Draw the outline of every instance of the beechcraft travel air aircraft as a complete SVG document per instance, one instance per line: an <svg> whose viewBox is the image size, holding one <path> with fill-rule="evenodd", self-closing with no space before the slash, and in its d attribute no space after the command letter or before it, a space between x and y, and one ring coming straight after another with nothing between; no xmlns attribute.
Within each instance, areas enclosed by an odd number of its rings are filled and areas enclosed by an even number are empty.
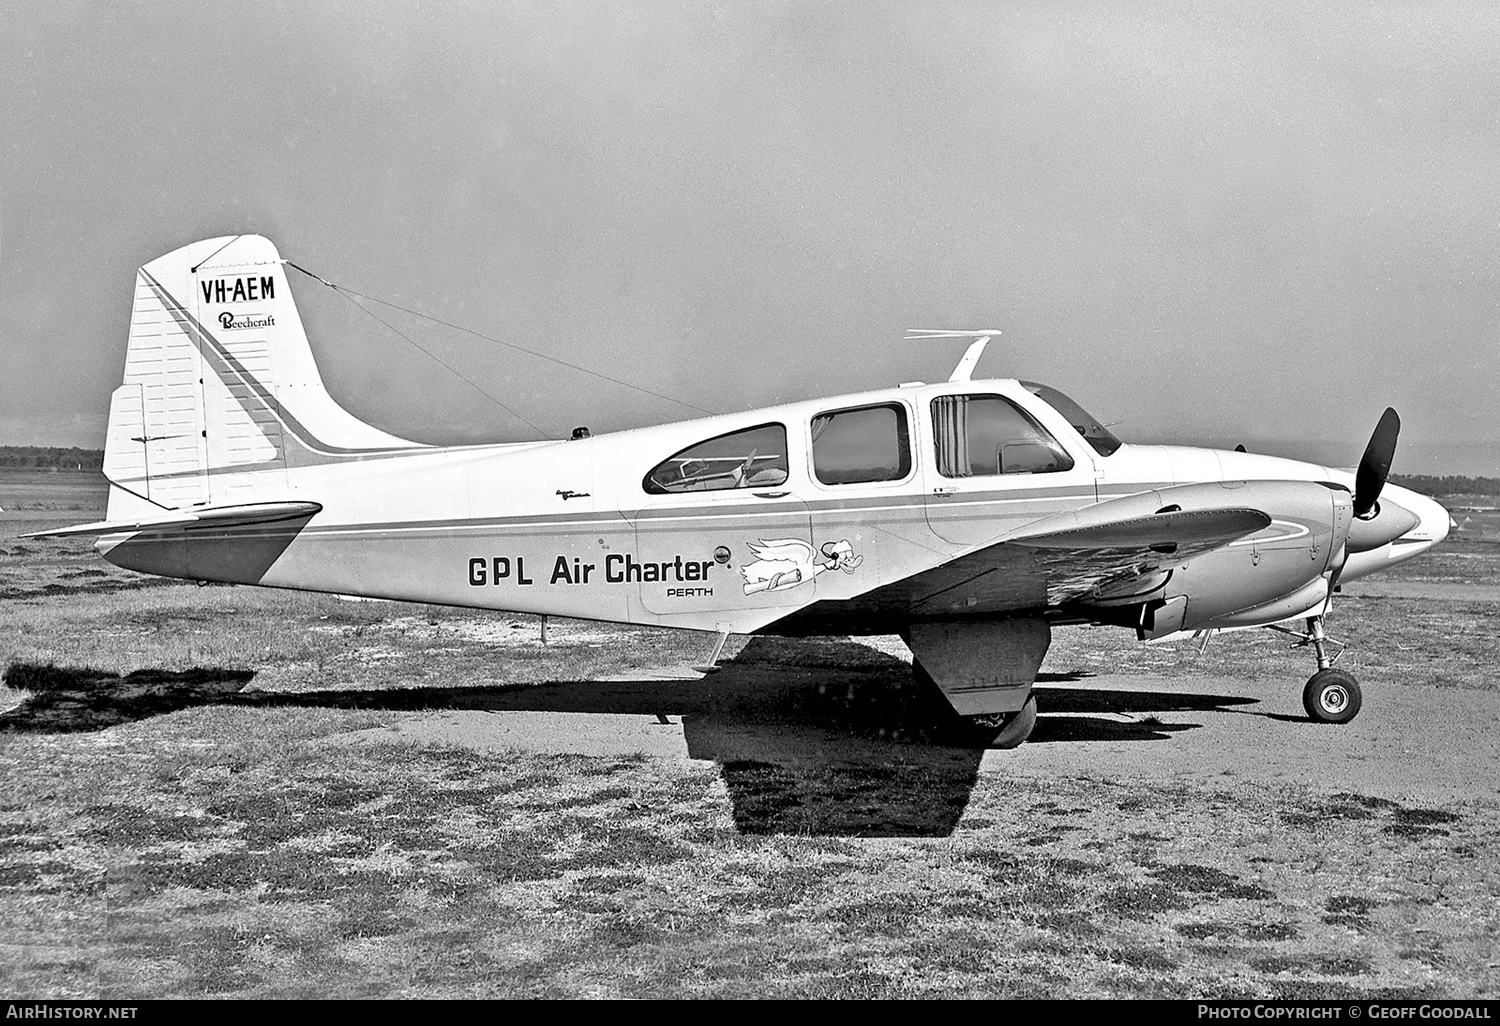
<svg viewBox="0 0 1500 1026"><path fill-rule="evenodd" d="M397 438L347 414L323 388L276 247L261 236L237 236L194 243L150 262L138 272L123 383L112 395L104 468L110 487L106 521L46 533L100 535L98 551L118 566L158 575L718 632L711 665L730 632L796 635L900 633L912 650L917 670L998 747L1022 744L1036 720L1032 685L1056 624L1128 626L1142 639L1302 620L1319 667L1303 691L1308 715L1322 723L1352 720L1362 699L1354 677L1333 667L1322 624L1335 586L1417 555L1445 538L1450 516L1437 502L1385 483L1400 423L1391 409L1381 419L1356 473L1238 451L1124 444L1059 390L1013 379L969 380L987 332L981 332L951 378L565 441L438 448Z"/></svg>

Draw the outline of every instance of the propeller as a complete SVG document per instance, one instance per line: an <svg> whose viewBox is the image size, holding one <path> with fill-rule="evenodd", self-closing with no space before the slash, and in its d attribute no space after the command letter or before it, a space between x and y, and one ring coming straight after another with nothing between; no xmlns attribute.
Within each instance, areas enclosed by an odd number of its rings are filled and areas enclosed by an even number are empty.
<svg viewBox="0 0 1500 1026"><path fill-rule="evenodd" d="M1408 529L1412 524L1399 517L1388 516L1385 529L1364 520L1375 508L1388 476L1399 434L1400 420L1395 410L1387 407L1379 420L1356 470L1352 510L1356 520L1350 527L1342 546L1343 557L1332 568L1328 581L1326 610L1348 560L1349 553L1373 548ZM1378 537L1360 537L1368 534L1371 528L1378 532Z"/></svg>
<svg viewBox="0 0 1500 1026"><path fill-rule="evenodd" d="M1353 504L1353 512L1356 517L1364 518L1374 508L1388 476L1399 434L1400 420L1395 410L1388 407L1381 416L1357 468Z"/></svg>

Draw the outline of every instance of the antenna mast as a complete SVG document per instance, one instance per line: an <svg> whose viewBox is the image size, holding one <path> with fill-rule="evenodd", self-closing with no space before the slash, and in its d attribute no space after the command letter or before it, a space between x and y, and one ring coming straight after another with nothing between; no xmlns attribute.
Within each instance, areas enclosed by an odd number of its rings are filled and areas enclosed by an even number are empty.
<svg viewBox="0 0 1500 1026"><path fill-rule="evenodd" d="M970 380L973 370L989 341L1003 333L997 329L957 330L939 329L908 329L905 341L924 341L933 339L956 338L970 338L974 339L954 369L948 380L952 382L965 382Z"/></svg>

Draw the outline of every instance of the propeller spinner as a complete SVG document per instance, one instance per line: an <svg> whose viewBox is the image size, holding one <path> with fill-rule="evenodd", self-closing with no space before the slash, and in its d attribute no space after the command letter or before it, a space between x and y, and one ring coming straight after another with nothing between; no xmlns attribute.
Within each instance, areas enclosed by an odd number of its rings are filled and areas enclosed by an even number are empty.
<svg viewBox="0 0 1500 1026"><path fill-rule="evenodd" d="M1364 518L1374 509L1389 473L1400 429L1400 420L1395 410L1388 407L1381 416L1357 468L1353 504L1353 512L1356 517Z"/></svg>

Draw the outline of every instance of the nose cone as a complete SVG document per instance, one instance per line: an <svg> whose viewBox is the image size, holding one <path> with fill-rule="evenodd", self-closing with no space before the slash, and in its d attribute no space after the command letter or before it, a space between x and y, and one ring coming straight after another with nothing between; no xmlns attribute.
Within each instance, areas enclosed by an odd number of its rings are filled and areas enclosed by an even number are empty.
<svg viewBox="0 0 1500 1026"><path fill-rule="evenodd" d="M1384 496L1365 517L1356 517L1351 524L1346 543L1351 553L1369 551L1401 538L1421 524L1421 516L1403 507L1389 495Z"/></svg>
<svg viewBox="0 0 1500 1026"><path fill-rule="evenodd" d="M1382 570L1426 551L1441 542L1449 532L1451 521L1448 511L1434 500L1398 486L1386 484L1379 498L1382 511L1362 528L1358 519L1351 527L1349 552L1340 576L1340 582L1348 582ZM1373 547L1361 550L1354 542L1356 531L1361 529L1367 532L1375 531L1387 534L1383 542L1374 537L1362 540L1380 542ZM1387 532L1387 525L1401 530Z"/></svg>
<svg viewBox="0 0 1500 1026"><path fill-rule="evenodd" d="M1400 558L1426 550L1438 544L1447 537L1452 522L1450 513L1439 503L1428 497L1398 486L1387 484L1382 493L1382 499L1392 501L1417 518L1417 523L1392 541L1394 551L1391 558Z"/></svg>

